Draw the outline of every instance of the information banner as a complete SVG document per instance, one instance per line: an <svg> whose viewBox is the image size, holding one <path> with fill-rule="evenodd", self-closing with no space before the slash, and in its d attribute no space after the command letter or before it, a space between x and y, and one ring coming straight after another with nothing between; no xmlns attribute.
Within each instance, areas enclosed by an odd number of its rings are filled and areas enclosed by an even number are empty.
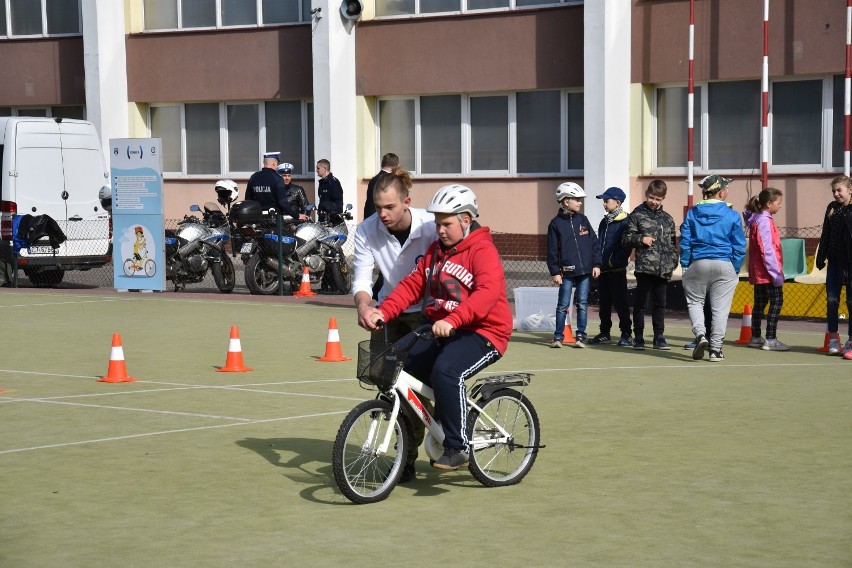
<svg viewBox="0 0 852 568"><path fill-rule="evenodd" d="M160 155L161 139L110 139L111 161L113 231L114 287L119 290L152 290L163 291L165 287L165 258L162 160Z"/></svg>

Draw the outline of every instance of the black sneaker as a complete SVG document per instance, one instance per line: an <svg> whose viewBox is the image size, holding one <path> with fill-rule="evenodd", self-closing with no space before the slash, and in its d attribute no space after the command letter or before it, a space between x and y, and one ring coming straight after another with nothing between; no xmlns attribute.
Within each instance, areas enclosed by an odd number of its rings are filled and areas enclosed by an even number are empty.
<svg viewBox="0 0 852 568"><path fill-rule="evenodd" d="M653 348L661 350L670 350L671 348L663 336L656 336L653 340Z"/></svg>
<svg viewBox="0 0 852 568"><path fill-rule="evenodd" d="M725 360L724 356L721 349L717 351L715 350L710 350L709 360L712 362L720 362Z"/></svg>
<svg viewBox="0 0 852 568"><path fill-rule="evenodd" d="M625 336L621 337L617 344L617 346L622 347L630 347L634 344L630 336L624 337Z"/></svg>
<svg viewBox="0 0 852 568"><path fill-rule="evenodd" d="M638 337L634 340L633 345L632 349L636 350L645 350L645 345L644 338L640 337Z"/></svg>
<svg viewBox="0 0 852 568"><path fill-rule="evenodd" d="M460 467L468 465L469 461L469 456L467 452L457 448L445 448L442 456L432 464L432 467L438 469L451 471L456 470Z"/></svg>
<svg viewBox="0 0 852 568"><path fill-rule="evenodd" d="M699 360L703 359L704 354L709 345L708 341L704 335L698 335L695 340L695 346L693 350L692 357L695 360Z"/></svg>
<svg viewBox="0 0 852 568"><path fill-rule="evenodd" d="M415 468L413 464L405 464L403 471L398 483L403 484L411 481L416 478L416 472Z"/></svg>
<svg viewBox="0 0 852 568"><path fill-rule="evenodd" d="M608 334L600 333L587 342L591 345L607 344L611 342L611 336Z"/></svg>

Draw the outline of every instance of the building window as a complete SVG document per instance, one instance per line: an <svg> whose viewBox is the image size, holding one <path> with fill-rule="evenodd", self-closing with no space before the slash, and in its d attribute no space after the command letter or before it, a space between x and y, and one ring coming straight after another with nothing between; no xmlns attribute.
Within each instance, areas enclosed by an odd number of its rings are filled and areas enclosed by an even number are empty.
<svg viewBox="0 0 852 568"><path fill-rule="evenodd" d="M771 130L772 150L771 161L773 165L800 165L804 164L819 165L822 161L821 155L823 91L823 80L807 80L805 81L782 81L772 83L771 102Z"/></svg>
<svg viewBox="0 0 852 568"><path fill-rule="evenodd" d="M478 96L470 99L471 165L471 170L478 171L508 171L509 167L508 159L509 147L509 119L508 96Z"/></svg>
<svg viewBox="0 0 852 568"><path fill-rule="evenodd" d="M420 174L491 175L582 173L583 161L582 93L555 91L542 91L495 95L447 95L381 99L378 103L379 149L381 155L390 152L396 153L405 167Z"/></svg>
<svg viewBox="0 0 852 568"><path fill-rule="evenodd" d="M65 106L37 107L0 107L0 116L40 117L50 117L74 119L85 120L85 108L81 105L69 105Z"/></svg>
<svg viewBox="0 0 852 568"><path fill-rule="evenodd" d="M81 30L80 0L8 0L8 2L0 2L0 36L28 36L79 35Z"/></svg>
<svg viewBox="0 0 852 568"><path fill-rule="evenodd" d="M441 13L464 12L482 10L500 10L546 6L573 5L582 4L584 0L376 0L376 17L423 15Z"/></svg>
<svg viewBox="0 0 852 568"><path fill-rule="evenodd" d="M266 151L280 151L282 161L294 163L296 175L312 171L313 154L309 150L313 143L312 120L312 105L304 101L278 101L262 103L189 103L178 105L152 105L149 110L149 125L151 136L162 139L163 171L172 175L204 175L208 176L245 175L257 171L261 165L261 155Z"/></svg>
<svg viewBox="0 0 852 568"><path fill-rule="evenodd" d="M236 0L143 0L145 31L160 30L268 25L307 22L311 19L311 0Z"/></svg>
<svg viewBox="0 0 852 568"><path fill-rule="evenodd" d="M666 167L684 167L688 162L688 123L687 119L688 107L688 87L672 87L656 89L656 134L657 166L661 168ZM701 87L695 87L694 92L693 122L694 162L694 167L700 167L701 163Z"/></svg>

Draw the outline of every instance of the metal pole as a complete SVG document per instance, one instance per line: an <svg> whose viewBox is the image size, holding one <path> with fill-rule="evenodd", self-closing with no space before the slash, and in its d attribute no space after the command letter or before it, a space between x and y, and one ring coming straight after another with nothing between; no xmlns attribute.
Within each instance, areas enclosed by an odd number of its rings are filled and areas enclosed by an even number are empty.
<svg viewBox="0 0 852 568"><path fill-rule="evenodd" d="M845 123L844 132L844 175L850 176L850 105L850 94L852 91L852 73L850 63L852 59L852 0L847 0L847 18L846 41L846 59L844 89L844 119Z"/></svg>
<svg viewBox="0 0 852 568"><path fill-rule="evenodd" d="M282 297L284 293L283 276L283 217L281 214L277 214L276 224L277 242L278 272L278 285L277 294Z"/></svg>
<svg viewBox="0 0 852 568"><path fill-rule="evenodd" d="M768 87L769 83L768 74L768 40L769 18L769 0L764 0L763 39L762 85L762 118L761 141L762 156L761 173L762 188L768 187L768 162L770 142L768 138L768 113L769 103Z"/></svg>
<svg viewBox="0 0 852 568"><path fill-rule="evenodd" d="M688 187L687 202L687 208L691 208L693 204L694 160L694 58L694 8L695 0L690 0L689 31L689 49L688 80L687 145L688 172L687 183Z"/></svg>

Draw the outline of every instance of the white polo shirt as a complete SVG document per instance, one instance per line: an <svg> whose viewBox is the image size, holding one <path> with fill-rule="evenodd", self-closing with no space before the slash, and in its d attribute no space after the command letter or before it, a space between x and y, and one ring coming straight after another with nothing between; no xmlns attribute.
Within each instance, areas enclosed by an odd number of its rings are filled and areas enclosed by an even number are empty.
<svg viewBox="0 0 852 568"><path fill-rule="evenodd" d="M358 225L355 235L355 255L352 291L353 296L358 292L365 292L372 296L373 274L374 265L378 267L384 278L384 284L379 293L379 304L401 280L415 269L417 263L437 237L434 215L423 209L410 208L412 222L409 236L404 245L400 245L399 240L391 234L375 213ZM415 312L420 310L420 304L415 304L405 312Z"/></svg>

